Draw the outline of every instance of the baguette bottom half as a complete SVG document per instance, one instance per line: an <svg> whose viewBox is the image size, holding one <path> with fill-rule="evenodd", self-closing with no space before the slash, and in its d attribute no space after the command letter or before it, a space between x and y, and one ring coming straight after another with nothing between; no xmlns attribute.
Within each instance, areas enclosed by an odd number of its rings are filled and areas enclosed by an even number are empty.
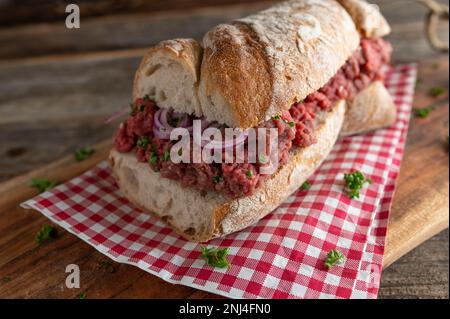
<svg viewBox="0 0 450 319"><path fill-rule="evenodd" d="M159 173L152 171L148 164L138 162L134 153L120 153L113 149L110 153L109 160L115 178L120 189L125 197L137 207L158 217L170 226L173 230L186 239L191 241L202 242L241 230L253 224L268 214L282 203L286 198L300 187L313 173L327 156L337 139L344 120L345 110L345 101L338 101L330 112L320 114L316 119L316 134L318 142L305 148L297 148L291 152L289 162L281 167L266 182L264 186L260 188L251 196L236 199L232 199L225 195L214 191L208 192L206 195L195 189L182 187L179 182L161 177Z"/></svg>
<svg viewBox="0 0 450 319"><path fill-rule="evenodd" d="M352 101L347 101L347 108L345 118L340 135L345 136L359 134L385 127L390 126L394 124L397 116L396 107L392 98L383 83L379 81L375 81L366 88L357 94Z"/></svg>

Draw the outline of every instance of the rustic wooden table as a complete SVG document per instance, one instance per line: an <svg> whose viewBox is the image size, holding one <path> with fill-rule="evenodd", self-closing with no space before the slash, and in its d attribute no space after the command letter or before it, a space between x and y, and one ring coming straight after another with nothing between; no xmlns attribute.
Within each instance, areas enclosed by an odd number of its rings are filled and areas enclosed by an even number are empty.
<svg viewBox="0 0 450 319"><path fill-rule="evenodd" d="M141 11L132 5L141 1L130 1L123 8L108 7L108 1L98 1L98 5L88 5L88 1L79 1L81 5L86 3L86 10L82 12L80 29L67 30L64 24L63 8L55 9L55 1L47 1L54 6L33 9L33 16L26 10L14 10L10 7L0 8L0 155L0 181L4 181L42 166L70 153L77 147L93 144L111 136L114 127L101 125L105 117L129 103L133 73L146 47L162 39L177 37L194 37L199 39L211 26L240 17L268 6L271 2L247 1L235 5L233 0L214 1L221 6L211 6L207 0L166 0L164 4L152 2L141 4ZM83 286L91 298L98 297L149 298L161 296L160 292L164 291L164 297L201 298L214 296L189 288L171 285L130 266L113 264L105 257L67 233L61 234L58 240L38 248L33 242L34 233L47 221L36 213L20 212L13 218L6 211L0 211L0 297L45 297L72 298L77 294L63 287L65 275L63 268L64 261L72 260L86 270L82 276ZM428 119L412 119L399 186L403 191L415 184L415 189L436 188L437 192L448 187L448 157L443 140L448 131L448 93L436 102L425 98L416 100L417 105L425 106L432 102L439 106ZM448 230L445 230L398 260L383 272L379 298L448 298L449 263ZM448 55L437 54L430 49L423 35L423 21L427 10L411 0L378 0L378 4L394 28L390 39L395 47L395 63L420 62L419 76L423 82L417 87L420 97L424 96L431 85L448 85ZM393 208L401 212L400 204L418 205L410 192L397 193ZM108 16L99 15L105 8L116 14ZM441 34L448 39L448 28L442 28ZM8 198L0 198L0 206L8 204ZM386 256L389 261L395 261L399 256ZM426 179L428 184L416 185Z"/></svg>

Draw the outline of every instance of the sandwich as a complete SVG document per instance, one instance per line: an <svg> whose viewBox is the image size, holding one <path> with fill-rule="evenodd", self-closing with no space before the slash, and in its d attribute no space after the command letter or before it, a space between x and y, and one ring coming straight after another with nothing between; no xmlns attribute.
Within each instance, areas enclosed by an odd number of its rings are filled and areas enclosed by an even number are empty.
<svg viewBox="0 0 450 319"><path fill-rule="evenodd" d="M328 155L339 136L358 134L394 124L397 110L383 83L383 70L390 63L392 46L382 38L390 32L390 27L377 8L363 0L293 0L277 4L266 10L230 23L218 25L205 34L201 43L193 39L177 39L164 41L149 49L136 70L130 114L119 126L109 158L114 177L123 195L138 208L159 218L186 240L202 242L238 231L255 223L277 207L309 178ZM232 161L223 161L225 155L230 149L243 148L245 156L250 154L250 131L260 132L261 128L277 132L275 148L269 146L267 136L255 144L264 145L263 157L258 150L252 161L232 156ZM222 133L228 129L239 129L240 134L233 135L231 140L219 134L219 145L195 141L194 132L205 133L210 128ZM174 132L187 131L189 149L172 151L182 138ZM209 161L198 155L213 150L222 161ZM174 161L174 154L182 155L191 161ZM274 170L267 170L269 161ZM273 149L278 156L271 156Z"/></svg>

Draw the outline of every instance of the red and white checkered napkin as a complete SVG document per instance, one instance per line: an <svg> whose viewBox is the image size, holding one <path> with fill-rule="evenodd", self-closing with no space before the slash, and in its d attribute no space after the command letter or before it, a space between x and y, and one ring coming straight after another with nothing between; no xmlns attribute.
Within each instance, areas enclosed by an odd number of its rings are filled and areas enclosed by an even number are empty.
<svg viewBox="0 0 450 319"><path fill-rule="evenodd" d="M405 65L388 70L386 83L396 103L399 113L395 126L369 134L341 139L335 146L330 155L310 180L312 187L307 191L298 191L287 199L279 208L253 226L224 238L212 240L207 246L230 247L229 259L231 266L228 270L216 269L206 265L200 256L200 245L183 240L161 222L133 207L120 193L105 162L80 176L24 203L23 207L37 209L54 222L82 239L104 254L118 262L131 264L172 283L182 284L233 298L376 298L379 286L388 218L403 149L410 113L416 76L416 65ZM343 193L343 173L358 169L373 180L373 184L363 189L360 199L350 199ZM325 269L324 262L327 252L336 248L346 256L346 262L329 270Z"/></svg>

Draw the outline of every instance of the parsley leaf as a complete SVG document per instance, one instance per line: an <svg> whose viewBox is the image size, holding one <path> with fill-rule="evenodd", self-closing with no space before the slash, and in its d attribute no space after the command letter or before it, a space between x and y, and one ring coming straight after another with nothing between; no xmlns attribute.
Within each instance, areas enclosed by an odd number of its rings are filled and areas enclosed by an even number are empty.
<svg viewBox="0 0 450 319"><path fill-rule="evenodd" d="M225 179L221 176L214 176L213 179L213 183L215 184L222 183L224 180Z"/></svg>
<svg viewBox="0 0 450 319"><path fill-rule="evenodd" d="M151 153L150 151L149 163L153 165L155 165L158 161L158 157L156 153L157 152L152 151Z"/></svg>
<svg viewBox="0 0 450 319"><path fill-rule="evenodd" d="M429 115L432 110L431 108L427 107L425 108L413 108L413 110L412 110L415 117L424 118L425 118Z"/></svg>
<svg viewBox="0 0 450 319"><path fill-rule="evenodd" d="M311 183L308 181L306 181L301 185L300 190L307 190L311 187Z"/></svg>
<svg viewBox="0 0 450 319"><path fill-rule="evenodd" d="M41 228L41 230L36 234L35 238L35 242L40 245L47 241L51 239L55 239L57 234L57 232L56 228L53 227L48 225L46 225Z"/></svg>
<svg viewBox="0 0 450 319"><path fill-rule="evenodd" d="M214 267L223 268L228 268L231 266L230 265L226 257L229 251L228 248L221 249L217 248L213 248L201 247L201 254L202 258L204 258L207 264Z"/></svg>
<svg viewBox="0 0 450 319"><path fill-rule="evenodd" d="M246 173L246 175L249 179L253 177L253 171L251 170L247 170Z"/></svg>
<svg viewBox="0 0 450 319"><path fill-rule="evenodd" d="M86 292L82 292L76 297L79 299L86 299L87 297L87 293Z"/></svg>
<svg viewBox="0 0 450 319"><path fill-rule="evenodd" d="M169 161L170 159L170 153L169 151L165 151L163 155L161 156L161 160L164 161Z"/></svg>
<svg viewBox="0 0 450 319"><path fill-rule="evenodd" d="M330 250L332 251L328 252L327 257L324 263L327 268L329 269L335 265L337 264L341 264L345 262L345 258L343 254L340 251L336 250Z"/></svg>
<svg viewBox="0 0 450 319"><path fill-rule="evenodd" d="M142 136L144 137L140 137L137 141L137 147L142 148L146 148L149 143L149 137L147 136Z"/></svg>
<svg viewBox="0 0 450 319"><path fill-rule="evenodd" d="M58 183L50 181L47 179L45 179L35 178L31 180L30 185L31 187L35 187L38 191L40 193L42 193L56 186Z"/></svg>
<svg viewBox="0 0 450 319"><path fill-rule="evenodd" d="M353 172L344 174L344 180L346 184L347 191L347 195L351 198L353 199L355 198L359 198L359 191L361 190L365 183L371 184L373 180L369 179L366 179L363 174L359 171L355 171Z"/></svg>
<svg viewBox="0 0 450 319"><path fill-rule="evenodd" d="M428 94L430 96L435 98L440 96L445 93L445 89L441 87L433 87L429 89Z"/></svg>
<svg viewBox="0 0 450 319"><path fill-rule="evenodd" d="M281 118L281 116L280 115L276 115L272 118L275 120L280 120Z"/></svg>
<svg viewBox="0 0 450 319"><path fill-rule="evenodd" d="M76 149L74 153L75 160L79 162L84 160L91 156L95 151L92 147L88 146L89 147L80 148Z"/></svg>

